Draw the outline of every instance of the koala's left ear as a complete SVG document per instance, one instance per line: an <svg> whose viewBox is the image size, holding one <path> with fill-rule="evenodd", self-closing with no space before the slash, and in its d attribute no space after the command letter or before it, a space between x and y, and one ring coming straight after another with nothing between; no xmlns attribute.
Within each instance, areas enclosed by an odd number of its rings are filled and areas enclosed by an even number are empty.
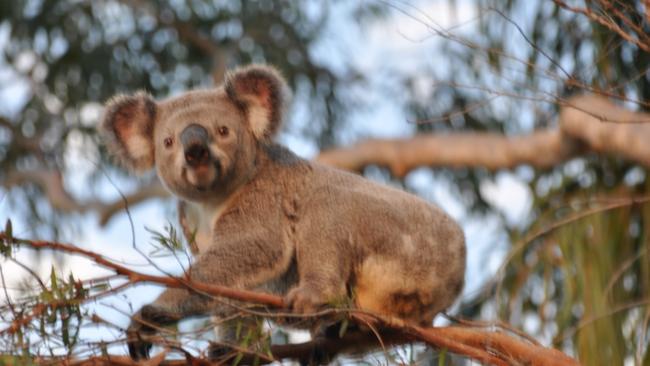
<svg viewBox="0 0 650 366"><path fill-rule="evenodd" d="M276 69L268 66L252 65L233 72L226 76L225 87L226 93L245 114L254 135L260 140L268 139L275 135L281 125L283 115L289 96L288 88L285 81Z"/></svg>
<svg viewBox="0 0 650 366"><path fill-rule="evenodd" d="M126 168L137 173L143 172L152 168L154 164L154 149L153 132L157 109L156 102L147 94L142 91L133 95L122 95L114 97L107 103L104 118L99 128L106 141L108 152L114 157Z"/></svg>

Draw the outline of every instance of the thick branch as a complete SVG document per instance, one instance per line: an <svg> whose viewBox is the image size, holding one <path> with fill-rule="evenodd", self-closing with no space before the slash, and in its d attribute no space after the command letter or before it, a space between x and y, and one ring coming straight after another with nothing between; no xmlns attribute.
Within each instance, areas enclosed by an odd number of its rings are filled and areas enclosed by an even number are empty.
<svg viewBox="0 0 650 366"><path fill-rule="evenodd" d="M619 155L650 168L650 145L644 142L650 140L650 114L630 111L616 105L601 96L580 96L563 103L559 120L559 128L542 130L526 135L510 137L491 133L452 133L444 135L430 134L401 139L379 139L363 141L353 146L326 151L317 156L317 161L351 171L360 171L368 165L387 166L395 176L401 177L419 166L470 167L483 167L491 170L506 169L525 164L538 168L548 168L561 163L582 153L592 152Z"/></svg>
<svg viewBox="0 0 650 366"><path fill-rule="evenodd" d="M560 117L560 124L563 131L567 134L586 143L591 151L608 154L620 155L625 158L639 163L645 166L650 167L650 121L650 114L630 111L615 105L605 98L597 96L580 96L571 100L571 107L566 107L561 110Z"/></svg>
<svg viewBox="0 0 650 366"><path fill-rule="evenodd" d="M472 346L482 349L492 349L496 352L505 356L510 355L518 355L513 360L520 364L541 365L569 365L577 363L564 354L557 350L544 348L544 352L540 353L536 352L530 352L529 344L507 335L503 333L483 331L483 335L479 332L464 332L462 327L438 327L435 332L440 336L449 339L453 339ZM421 330L427 334L431 329L425 328Z"/></svg>
<svg viewBox="0 0 650 366"><path fill-rule="evenodd" d="M519 165L526 164L542 168L547 168L576 155L581 150L575 141L567 140L559 130L544 130L526 136L508 137L499 134L487 133L460 133L420 135L411 138L399 139L376 139L364 141L350 147L330 150L322 153L317 157L317 161L351 171L360 171L368 165L379 165L389 167L395 176L402 177L412 170L422 166L468 167L482 167L492 170L512 168Z"/></svg>

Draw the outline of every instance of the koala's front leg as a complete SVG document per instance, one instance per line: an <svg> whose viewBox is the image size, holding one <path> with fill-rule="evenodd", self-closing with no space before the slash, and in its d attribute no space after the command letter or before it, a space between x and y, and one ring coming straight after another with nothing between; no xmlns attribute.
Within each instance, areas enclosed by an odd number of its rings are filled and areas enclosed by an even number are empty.
<svg viewBox="0 0 650 366"><path fill-rule="evenodd" d="M207 283L236 288L253 289L280 276L288 270L293 252L293 248L283 242L274 235L258 233L241 234L237 233L228 238L222 238L199 257L189 270L191 281ZM144 306L139 313L134 316L127 332L129 351L133 359L147 358L151 345L143 336L153 334L157 326L172 324L186 317L206 314L227 315L235 310L224 301L214 297L187 289L177 288L166 289L152 304Z"/></svg>

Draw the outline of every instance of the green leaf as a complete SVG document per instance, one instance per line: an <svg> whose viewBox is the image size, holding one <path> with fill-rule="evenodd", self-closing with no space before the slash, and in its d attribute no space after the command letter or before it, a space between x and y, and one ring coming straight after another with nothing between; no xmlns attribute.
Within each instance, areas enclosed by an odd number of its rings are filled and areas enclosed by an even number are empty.
<svg viewBox="0 0 650 366"><path fill-rule="evenodd" d="M185 250L178 232L171 223L167 223L163 228L164 233L147 227L144 229L151 234L151 243L154 247L154 248L150 255L163 256L168 255L174 252Z"/></svg>
<svg viewBox="0 0 650 366"><path fill-rule="evenodd" d="M235 332L235 339L239 339L241 335L242 326L242 322L241 320L237 322L237 324Z"/></svg>
<svg viewBox="0 0 650 366"><path fill-rule="evenodd" d="M348 328L349 323L348 319L343 319L345 320L342 320L338 335L339 335L339 338L343 338Z"/></svg>
<svg viewBox="0 0 650 366"><path fill-rule="evenodd" d="M10 219L7 219L5 226L5 234L8 240L10 241L13 239L12 228L12 223Z"/></svg>
<svg viewBox="0 0 650 366"><path fill-rule="evenodd" d="M90 287L91 292L92 291L96 291L101 292L105 291L109 289L109 287L107 283L98 283L100 284L95 284Z"/></svg>
<svg viewBox="0 0 650 366"><path fill-rule="evenodd" d="M238 353L236 357L233 361L233 365L235 365L235 366L239 364L239 361L240 363L242 359L244 355L244 354L240 352L241 353Z"/></svg>
<svg viewBox="0 0 650 366"><path fill-rule="evenodd" d="M8 219L5 225L5 231L4 229L5 239L0 241L0 254L1 254L5 257L9 257L11 254L11 244L13 240L12 229L12 224L10 220Z"/></svg>
<svg viewBox="0 0 650 366"><path fill-rule="evenodd" d="M46 334L45 325L45 319L43 317L39 317L39 331L41 335L45 335Z"/></svg>
<svg viewBox="0 0 650 366"><path fill-rule="evenodd" d="M58 288L58 284L56 272L54 266L52 266L51 271L50 277L51 283L51 287L54 292L56 288L57 290Z"/></svg>
<svg viewBox="0 0 650 366"><path fill-rule="evenodd" d="M50 325L54 325L58 319L57 314L55 311L50 311L48 314L47 320Z"/></svg>
<svg viewBox="0 0 650 366"><path fill-rule="evenodd" d="M100 345L100 350L101 354L103 357L107 357L108 355L107 343L101 342Z"/></svg>
<svg viewBox="0 0 650 366"><path fill-rule="evenodd" d="M438 357L438 366L442 366L446 365L446 359L447 349L445 348L443 348L439 354Z"/></svg>
<svg viewBox="0 0 650 366"><path fill-rule="evenodd" d="M66 347L69 347L70 343L69 334L69 317L63 315L61 316L62 320L62 338L63 342Z"/></svg>

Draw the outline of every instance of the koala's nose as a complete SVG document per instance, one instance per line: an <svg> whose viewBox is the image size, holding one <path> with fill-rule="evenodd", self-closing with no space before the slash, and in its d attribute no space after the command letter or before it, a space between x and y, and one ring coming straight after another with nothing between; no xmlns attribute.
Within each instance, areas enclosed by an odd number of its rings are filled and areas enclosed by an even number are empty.
<svg viewBox="0 0 650 366"><path fill-rule="evenodd" d="M205 128L197 124L191 124L184 129L180 135L180 139L183 146L185 159L188 164L193 167L208 163L210 156L208 145L208 133Z"/></svg>

